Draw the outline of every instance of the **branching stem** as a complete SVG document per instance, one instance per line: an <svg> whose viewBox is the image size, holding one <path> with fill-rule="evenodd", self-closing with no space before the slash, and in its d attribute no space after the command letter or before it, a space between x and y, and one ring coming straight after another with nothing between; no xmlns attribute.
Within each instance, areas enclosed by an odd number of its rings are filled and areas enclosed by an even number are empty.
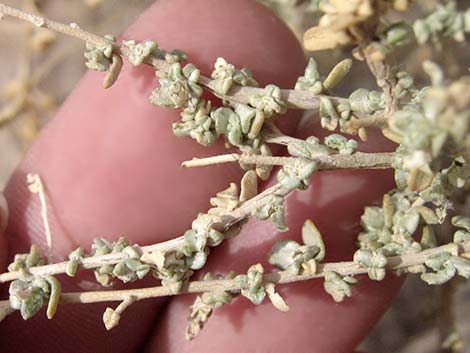
<svg viewBox="0 0 470 353"><path fill-rule="evenodd" d="M147 288L107 291L97 291L65 293L61 295L61 304L76 303L90 303L116 301L122 301L131 296L136 300L175 295L171 288L163 286L156 286ZM294 275L286 271L266 274L264 277L265 282L280 284L286 284L324 277L326 272L334 271L344 276L354 276L367 273L368 269L355 262L337 262L333 263L318 264L317 273ZM394 271L422 264L431 256L444 252L449 252L455 255L461 253L470 251L470 241L457 245L452 243L422 251L418 253L410 253L398 256L388 257L387 270ZM186 284L178 294L197 293L211 291L232 291L236 292L240 290L240 283L235 280L210 280L208 281L193 281ZM8 310L9 306L8 301L0 301L0 311Z"/></svg>
<svg viewBox="0 0 470 353"><path fill-rule="evenodd" d="M394 153L366 153L358 152L352 155L343 155L339 154L322 156L315 157L313 160L319 163L319 169L383 169L391 167L391 163ZM285 165L291 163L297 159L294 157L288 157L268 156L241 154L234 153L204 158L194 158L189 161L182 162L182 167L199 167L232 162L239 162L247 164L268 165Z"/></svg>
<svg viewBox="0 0 470 353"><path fill-rule="evenodd" d="M12 17L28 22L38 27L47 29L88 42L98 45L105 44L114 44L102 37L93 34L81 29L75 24L65 24L51 20L39 15L35 15L0 3L0 15Z"/></svg>
<svg viewBox="0 0 470 353"><path fill-rule="evenodd" d="M97 45L108 44L112 44L116 52L126 54L127 47L108 40L103 37L93 34L82 29L75 24L65 24L50 20L44 17L28 13L16 8L11 7L0 3L0 16L7 16L29 22L36 26L47 29L85 41ZM216 82L207 77L201 76L198 82L210 90L217 96L228 101L243 103L249 103L249 98L255 95L259 95L263 93L263 88L243 86L233 87L227 95L223 95L216 93ZM308 91L286 89L282 89L282 98L286 103L289 108L298 109L319 109L321 95L315 95ZM152 57L144 62L152 66L158 71L168 71L168 64L163 60ZM346 98L327 96L333 101L337 103L346 102Z"/></svg>
<svg viewBox="0 0 470 353"><path fill-rule="evenodd" d="M275 194L283 197L291 191L282 187L277 183L275 185L267 189L253 198L244 202L238 207L222 216L222 221L216 225L209 225L220 231L224 231L249 216L252 210L265 204L269 196ZM80 269L92 269L106 265L113 265L119 263L122 259L122 253L114 253L105 255L89 257L84 258L81 263ZM183 235L176 238L163 242L142 247L142 253L149 253L155 251L169 252L174 251L182 247L185 241ZM53 275L65 273L68 261L29 268L29 272L34 275L44 276L49 275ZM3 283L15 280L20 276L20 272L7 272L0 275L0 283Z"/></svg>

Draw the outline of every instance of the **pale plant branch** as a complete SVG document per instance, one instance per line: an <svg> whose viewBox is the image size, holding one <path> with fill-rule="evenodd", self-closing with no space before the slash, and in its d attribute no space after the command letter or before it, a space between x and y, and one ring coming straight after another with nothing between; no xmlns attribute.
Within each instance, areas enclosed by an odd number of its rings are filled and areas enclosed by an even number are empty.
<svg viewBox="0 0 470 353"><path fill-rule="evenodd" d="M263 139L268 143L277 144L286 146L291 142L298 142L303 141L303 140L285 135L276 135L267 133L263 133Z"/></svg>
<svg viewBox="0 0 470 353"><path fill-rule="evenodd" d="M117 53L126 55L127 47L88 32L82 29L76 24L65 24L47 19L41 15L28 13L0 3L0 15L8 16L29 22L36 26L71 36L96 45L111 44ZM221 230L227 230L231 226L244 219L250 214L252 210L264 204L270 195L286 196L291 190L285 188L277 184L253 198L241 204L241 206L221 216L222 222L208 225ZM323 159L319 158L320 166L325 169L342 168L355 168L359 166L367 167L389 167L391 154L376 154L372 157L362 153L358 153L352 156L327 156ZM282 90L282 96L289 107L303 109L319 109L320 96L314 95L307 91L291 90ZM226 100L248 103L251 96L263 93L263 89L254 87L236 87L231 90L230 95L221 95L216 92L215 82L201 75L200 83L208 88L220 97ZM294 159L289 157L268 157L242 156L235 154L231 155L215 157L220 162L242 161L250 163L252 157L255 164L261 157L263 164L277 164L282 165ZM118 253L100 256L88 257L81 260L81 269L91 269L106 265L119 263L122 259L122 254ZM143 247L142 252L146 253L158 250L164 252L173 251L184 245L184 237L180 237L164 242ZM68 261L59 263L43 266L33 267L28 270L33 274L41 276L65 273ZM147 59L146 63L152 66L157 70L168 70L168 63L154 57ZM13 280L19 277L19 272L12 272L0 274L0 282L5 282ZM52 247L50 230L46 221L45 223L49 249ZM331 97L332 101L341 102L347 101L347 99ZM45 213L47 208L42 196L41 202ZM279 139L280 135L271 139Z"/></svg>
<svg viewBox="0 0 470 353"><path fill-rule="evenodd" d="M244 202L238 207L233 210L221 215L221 222L208 225L220 231L228 230L231 226L239 222L249 216L252 210L264 205L268 201L270 195L286 196L291 190L285 188L278 184L275 185L265 190L251 199ZM121 253L115 253L99 256L86 257L81 260L80 269L92 269L107 265L113 265L119 263L123 257ZM142 254L158 251L167 252L175 251L180 248L185 244L184 235L176 238L163 242L142 247ZM61 274L66 272L66 268L69 261L41 266L32 267L28 269L31 274L41 276ZM14 271L0 274L0 283L12 281L20 277L20 272Z"/></svg>
<svg viewBox="0 0 470 353"><path fill-rule="evenodd" d="M21 123L16 127L21 136L24 132L21 131L25 128L30 136L35 136L37 132L37 126L34 117L39 110L45 110L45 108L38 108L38 103L42 99L37 97L42 94L37 85L40 82L34 79L34 72L37 68L35 65L35 52L38 48L35 49L33 44L36 33L28 22L18 22L21 26L17 27L22 30L24 37L24 45L20 68L19 72L17 77L6 85L4 95L8 103L0 110L0 127L10 123L20 116L24 116L32 127ZM25 5L33 15L40 15L38 8L33 0L28 0Z"/></svg>
<svg viewBox="0 0 470 353"><path fill-rule="evenodd" d="M75 24L64 24L56 21L50 20L42 16L31 14L15 8L0 3L0 15L12 17L29 22L36 26L47 29L79 39L97 45L112 44L116 52L121 52L125 55L128 50L127 46L122 46L117 43L86 31L80 28ZM217 96L228 101L243 103L249 103L249 98L255 95L262 95L264 91L263 88L244 86L233 87L228 95L223 95L216 92L217 83L206 76L201 76L198 82L210 90ZM316 95L308 91L285 89L281 89L282 98L289 108L300 109L318 109L320 104L321 95ZM167 71L169 65L166 61L152 57L146 60L145 63L152 66L157 70L162 71ZM328 98L337 103L347 102L346 98L328 96Z"/></svg>
<svg viewBox="0 0 470 353"><path fill-rule="evenodd" d="M330 155L321 155L311 159L319 164L319 169L327 170L330 169L380 169L391 168L391 163L394 153L366 153L358 152L351 155L344 155L340 154ZM238 162L246 164L269 165L286 165L294 162L297 158L293 157L265 156L234 153L203 158L196 158L182 163L182 167L200 167L233 162Z"/></svg>
<svg viewBox="0 0 470 353"><path fill-rule="evenodd" d="M365 117L358 119L352 119L347 122L346 121L346 126L351 127L355 129L371 127L378 127L383 128L388 126L388 122L391 115L390 113L386 114L376 114L371 116Z"/></svg>
<svg viewBox="0 0 470 353"><path fill-rule="evenodd" d="M27 100L25 96L20 96L12 102L6 106L1 109L0 110L0 127L2 127L6 124L10 122L11 120L22 112L25 106Z"/></svg>
<svg viewBox="0 0 470 353"><path fill-rule="evenodd" d="M22 91L14 95L14 99L9 99L7 103L0 110L0 128L7 124L14 120L14 118L20 115L27 108L29 101L27 95L27 90L23 89ZM17 80L23 82L27 82L28 78L31 74L32 64L32 51L30 45L25 43L23 50L23 54L22 61L18 75ZM29 43L32 35L30 29L24 33L26 41L26 43ZM24 26L22 27L23 31L24 31Z"/></svg>
<svg viewBox="0 0 470 353"><path fill-rule="evenodd" d="M381 88L384 93L385 106L384 117L388 116L392 114L396 111L398 104L398 100L393 93L393 88L396 84L395 79L392 74L392 70L391 66L387 61L386 57L378 59L374 57L374 48L371 46L367 46L363 45L361 49L369 69L376 79L377 85Z"/></svg>
<svg viewBox="0 0 470 353"><path fill-rule="evenodd" d="M254 96L263 94L263 88L247 86L235 86L230 89L230 94L224 95L217 92L217 84L215 81L201 75L199 82L213 92L219 98L232 102L249 103L249 98ZM281 98L286 104L288 108L308 110L308 109L312 109L316 110L319 109L321 97L327 95L316 95L308 91L288 89L281 89ZM337 103L347 102L348 99L339 97L327 96L328 98Z"/></svg>
<svg viewBox="0 0 470 353"><path fill-rule="evenodd" d="M28 186L29 190L33 193L38 194L41 206L41 216L44 226L44 233L45 233L48 250L48 261L51 262L53 261L52 252L53 254L53 238L48 218L48 209L45 189L42 180L38 174L28 174L27 177Z"/></svg>
<svg viewBox="0 0 470 353"><path fill-rule="evenodd" d="M12 17L28 22L38 27L47 29L88 42L98 45L107 44L114 44L111 42L102 37L93 34L81 29L76 24L65 24L48 19L40 15L31 14L13 7L0 3L0 15L1 17L5 16Z"/></svg>
<svg viewBox="0 0 470 353"><path fill-rule="evenodd" d="M282 311L271 296L274 292L274 284L286 284L314 279L325 278L325 290L330 293L328 287L330 275L339 276L354 276L367 274L371 280L381 280L387 271L389 275L393 273L398 274L410 272L425 272L427 267L435 271L421 275L424 280L431 284L437 284L447 272L449 266L454 266L452 276L456 273L464 277L468 277L468 259L470 259L470 240L459 240L457 234L454 239L455 243L438 246L431 239L430 231L424 233L421 242L425 250L415 251L416 247L406 245L407 237L415 233L419 223L419 217L423 218L425 224L434 224L441 215L433 207L427 208L424 201L417 192L428 186L419 187L412 187L413 182L407 177L407 188L413 191L416 195L409 195L401 188L385 195L381 210L377 207L367 208L361 220L364 229L368 231L368 225L375 230L375 224L382 216L384 225L382 231L390 229L398 233L404 232L406 234L394 234L394 236L403 236L403 251L400 255L387 257L379 250L369 251L367 245L354 254L354 261L320 263L314 262L323 260L325 251L321 235L312 222L308 220L305 224L309 230L302 229L302 239L305 246L292 242L288 245L294 244L305 253L299 252L302 256L311 260L298 260L292 256L294 261L305 261L301 264L302 270L297 267L293 269L301 272L297 274L287 271L265 273L261 270L249 270L247 276L237 277L229 276L224 279L197 281L191 281L186 276L193 274L189 269L200 269L207 259L206 243L199 247L191 245L191 237L201 230L204 236L209 236L208 231L212 229L225 233L225 240L243 225L245 220L252 215L261 219L268 218L259 210L266 206L274 207L265 212L278 227L280 222L284 227L284 217L281 221L275 218L278 214L284 215L284 209L280 199L284 198L298 187L308 186L308 181L299 176L307 173L293 170L294 176L300 180L301 184L285 183L286 177L291 177L289 167L296 167L298 162L302 166L303 159L287 156L268 156L252 154L252 149L258 148L258 143L251 145L251 139L250 134L250 146L240 147L240 153L233 153L203 158L196 158L182 163L182 167L200 167L218 164L238 162L243 165L274 166L286 166L278 178L283 183L277 183L258 194L256 171L248 171L241 182L241 193L239 198L235 185L231 184L229 188L210 201L215 207L205 215L198 217L192 226L192 230L182 236L156 244L140 247L135 245L131 260L125 256L131 256L125 251L100 256L84 255L81 248L69 255L71 260L48 265L28 267L28 264L37 263L32 261L18 267L11 266L10 268L21 268L20 271L0 274L0 283L21 279L10 286L10 300L0 300L0 321L14 311L12 307L18 308L14 290L22 290L23 281L29 281L30 275L39 277L32 279L44 281L50 280L50 293L44 289L44 297L49 296L49 305L55 310L57 302L61 304L78 303L121 302L115 309L107 308L103 316L104 325L108 330L115 326L119 323L119 317L127 307L140 300L166 296L194 293L201 293L222 294L231 299L239 293L251 299L246 293L248 285L245 279L255 272L257 280L263 295L267 292L275 307ZM383 91L383 96L380 92L374 91L372 97L379 93L380 98L374 98L366 95L358 95L360 100L355 99L353 93L349 99L331 96L328 87L335 86L327 84L328 78L324 81L319 81L315 78L314 84L322 84L323 95L314 94L306 90L281 89L281 98L288 108L320 110L320 114L322 118L322 126L329 129L336 129L339 121L341 131L359 135L364 142L368 136L365 128L374 127L383 129L383 134L394 141L401 140L402 136L394 136L395 131L391 129L386 129L393 114L399 109L400 101L400 91L395 89L399 86L393 67L387 62L385 57L378 56L376 49L373 45L368 45L373 38L372 34L380 34L377 29L369 30L370 36L361 38L361 30L353 26L348 29L348 34L357 36L361 43L359 47L372 73L375 77L378 85ZM122 58L127 58L135 65L139 64L144 55L150 55L143 62L156 70L159 77L165 77L165 72L173 72L178 68L172 67L171 55L167 56L168 61L157 59L157 51L150 53L156 47L155 43L143 43L152 47L144 54L138 55L130 48L136 43L130 42L119 42L108 39L113 37L102 37L88 32L82 29L76 24L65 24L44 18L41 13L35 11L34 1L30 1L33 6L29 13L0 3L0 19L4 16L14 17L40 27L74 37L101 48L95 48L90 50L97 50L99 55L106 53L106 65L109 58L111 62L103 84L104 89L110 87L118 76L122 66ZM46 276L66 273L74 277L77 263L80 270L90 270L109 265L127 266L127 260L132 264L137 263L136 268L144 264L144 272L129 265L129 268L137 273L137 277L120 277L118 272L112 274L127 283L127 278L135 279L143 277L150 270L154 269L162 280L162 285L146 288L63 293L59 294L60 286L56 285L57 279ZM385 169L392 168L392 161L396 153L381 152L371 153L337 154L338 150L344 153L350 152L353 148L342 148L337 145L328 143L325 138L325 144L331 148L324 148L327 153L334 152L335 154L325 155L318 155L309 159L314 162L308 164L309 170L317 169L321 170L344 169ZM249 104L257 109L257 116L264 111L254 102L266 93L264 88L248 86L233 85L226 94L221 94L221 81L211 79L205 76L200 76L197 81L188 79L185 83L198 83L216 96L228 102ZM287 146L293 155L298 154L292 151L292 142L306 142L297 138L284 135L275 125L275 119L271 119L264 124L259 141ZM158 261L152 263L152 256L143 256L155 252L155 258L166 258L167 252L179 259L179 251L183 254L185 262L184 270L186 279L174 284L172 276L162 275L157 271L163 269L168 270L170 275L173 270ZM44 187L38 175L34 175L30 189L39 194L41 205L41 214L44 223L50 261L52 252L52 236L47 217L47 207ZM396 210L393 197L397 196L397 202L401 202L400 197L409 198L410 208L416 210L413 220L409 221ZM205 101L199 100L201 87L197 87L197 107L206 119L208 115L212 118L210 104L205 105ZM216 308L225 302L216 302L204 307L205 312L199 308L197 309L207 316ZM32 82L38 82L47 72L48 68L34 76L29 70L26 74ZM450 257L449 263L442 265L439 272L434 262ZM18 96L14 98L23 105L27 103L26 96ZM264 114L262 122L256 125L256 138L264 122ZM13 105L6 113L15 113L20 107ZM188 264L195 264L201 254L204 261L201 266ZM227 207L223 206L224 197L229 197L228 201L233 202ZM210 123L216 122L216 130L219 136L216 117L206 121ZM217 240L223 240L224 236L214 231ZM319 251L313 260L309 251ZM405 156L403 169L396 169L403 172L409 169L405 163ZM413 174L414 169L408 174L418 180L417 172ZM196 324L200 331L202 319L198 318ZM296 87L315 87L301 84L301 79ZM355 103L359 106L361 101L366 109L356 108ZM357 113L371 110L375 110L374 114ZM467 177L452 177L459 180L454 183L460 185L460 180ZM307 75L310 65L306 69L305 79L310 79ZM132 60L133 56L140 56L138 61ZM461 167L460 162L455 158L456 166ZM348 286L348 278L343 278L344 283ZM464 273L458 266L466 266ZM229 131L229 127L220 129L220 131ZM19 257L14 260L19 263L23 257ZM98 70L106 70L102 67L94 66ZM97 243L92 248L97 253ZM270 264L277 263L270 257ZM168 278L172 278L171 283L165 282ZM284 307L288 309L287 305L280 299ZM374 104L376 99L380 99L380 103ZM184 105L175 103L176 108ZM237 104L231 105L236 111ZM217 78L217 70L212 76ZM339 142L332 137L331 142ZM402 245L400 238L396 244ZM161 80L162 84L165 89L165 81ZM200 124L199 120L195 118L195 123ZM223 278L208 276L204 278ZM379 22L371 21L374 26ZM339 78L334 80L339 81L346 73ZM293 268L280 265L281 268ZM69 271L70 267L74 267L74 271ZM439 275L441 279L432 279ZM376 245L383 245L376 240ZM171 75L165 78L170 81ZM30 255L37 254L32 250ZM443 180L441 185L447 186ZM366 98L371 101L363 102ZM89 60L88 65L93 68ZM317 143L319 139L312 139ZM416 152L412 148L409 152ZM460 226L460 219L456 227ZM240 122L243 119L240 113ZM51 66L55 63L52 59ZM338 65L334 68L345 66ZM412 160L415 165L417 160ZM381 17L379 12L377 19ZM110 247L106 244L106 250ZM106 50L102 49L106 45ZM202 247L204 252L200 251Z"/></svg>
<svg viewBox="0 0 470 353"><path fill-rule="evenodd" d="M123 258L121 253L106 254L108 255L86 257L81 262L80 269L92 269L107 265L113 265L119 263ZM66 272L66 268L69 261L62 262L29 268L28 271L33 275L41 276L61 274ZM165 252L177 249L184 244L184 239L183 236L156 244L142 247L142 253L148 253L154 251L161 251ZM3 283L15 280L20 277L20 273L16 271L0 274L0 283Z"/></svg>
<svg viewBox="0 0 470 353"><path fill-rule="evenodd" d="M74 292L70 293L62 293L60 299L61 304L76 303L83 303L81 304L102 302L123 301L132 296L135 301L158 297L192 293L196 293L214 291L231 291L236 292L241 290L240 281L223 279L224 280L192 281L185 284L180 292L176 293L169 286L158 286L145 288L104 291ZM264 276L264 283L286 284L324 277L327 272L335 272L343 276L354 276L368 273L368 268L354 262L334 262L332 263L318 264L316 272L296 275L290 273L286 271L269 273ZM386 269L392 271L404 270L409 267L424 264L426 260L430 257L444 252L448 252L455 256L470 251L470 240L459 245L452 243L429 249L416 253L412 252L398 256L388 257ZM8 300L0 301L0 311L6 311L11 312Z"/></svg>
<svg viewBox="0 0 470 353"><path fill-rule="evenodd" d="M263 138L267 143L271 143L276 144L287 146L291 142L303 142L303 140L298 138L286 135L277 127L275 123L271 121L266 121L262 131Z"/></svg>

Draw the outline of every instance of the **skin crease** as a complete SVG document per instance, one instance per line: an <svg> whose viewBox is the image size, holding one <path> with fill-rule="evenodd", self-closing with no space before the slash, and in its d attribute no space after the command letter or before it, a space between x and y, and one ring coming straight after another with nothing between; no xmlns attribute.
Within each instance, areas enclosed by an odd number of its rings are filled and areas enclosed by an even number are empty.
<svg viewBox="0 0 470 353"><path fill-rule="evenodd" d="M103 236L112 239L124 234L133 242L147 244L173 238L187 229L198 212L207 209L209 198L240 177L240 168L235 164L183 171L179 166L181 161L197 156L213 155L226 152L222 146L203 148L190 139L174 138L169 125L178 119L178 112L150 105L147 98L155 83L153 72L148 68L130 68L126 65L116 86L106 91L101 89L102 73L87 73L58 114L43 131L13 176L5 192L10 208L9 226L4 237L0 237L0 249L8 247L9 259L0 256L0 264L10 262L15 253L26 251L31 243L45 244L36 196L30 194L25 185L25 176L29 171L40 174L46 186L50 208L50 220L54 236L54 256L58 261L80 244L88 248L93 238ZM355 346L385 309L399 285L399 281L386 281L377 285L365 280L356 288L354 298L338 306L320 290L321 282L313 281L279 289L293 309L288 314L278 313L268 303L255 308L241 300L215 314L200 337L190 344L182 340L189 296L173 300L164 312L160 311L164 299L143 301L126 310L118 327L108 334L100 320L106 304L61 306L53 320L47 321L43 312L24 323L16 312L0 324L0 352L138 352L148 342L147 352L216 351L223 345L224 351L251 352L348 352ZM182 48L192 61L207 73L218 55L239 66L249 66L262 85L271 82L283 87L292 87L306 65L303 54L295 38L275 16L252 0L160 0L145 12L123 37L136 40L155 39L163 49ZM287 209L290 232L278 235L269 223L250 222L240 236L213 252L208 269L246 271L246 265L263 260L275 237L296 237L305 218L312 217L324 234L329 260L346 259L350 256L358 229L357 221L364 206L376 200L392 186L391 173L382 171L321 172L313 178L311 189L288 198ZM97 289L85 276L70 281L62 277L65 291ZM292 133L297 121L295 113L282 118L284 131ZM312 132L319 129L303 126L298 133ZM137 286L156 285L151 279L146 283L138 282ZM4 285L3 298L8 294ZM80 289L73 285L78 280Z"/></svg>

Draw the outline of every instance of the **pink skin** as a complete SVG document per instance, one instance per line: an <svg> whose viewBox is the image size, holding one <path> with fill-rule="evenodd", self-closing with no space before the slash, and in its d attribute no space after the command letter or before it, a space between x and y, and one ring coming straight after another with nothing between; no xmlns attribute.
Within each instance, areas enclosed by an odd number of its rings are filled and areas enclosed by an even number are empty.
<svg viewBox="0 0 470 353"><path fill-rule="evenodd" d="M8 248L8 257L0 255L2 270L15 253L26 251L31 243L45 244L37 197L30 194L25 185L25 175L29 172L39 173L45 182L51 208L50 216L54 237L54 256L58 261L79 244L87 248L95 236L114 238L124 234L135 243L148 244L172 238L186 230L197 213L208 208L208 198L242 176L236 164L189 170L180 169L180 162L193 157L224 153L224 147L202 148L190 139L174 138L169 125L178 119L178 112L150 105L147 98L155 82L152 69L125 67L117 84L107 92L101 89L102 73L88 73L68 99L58 114L44 130L12 178L6 191L11 213L6 236L0 238L0 249ZM339 306L323 293L320 280L279 288L291 307L288 314L279 313L267 303L254 308L242 298L214 315L199 338L189 344L182 339L190 297L148 300L134 305L126 311L119 326L108 334L100 320L106 304L61 306L54 320L48 321L43 313L24 323L16 312L0 324L0 352L135 352L147 345L147 352L210 352L223 347L224 352L256 351L277 352L350 352L386 308L399 286L399 281L393 280L378 284L362 279L352 298ZM304 68L305 62L301 48L293 36L275 16L251 0L161 0L148 9L122 37L131 39L156 39L164 49L180 48L185 50L193 62L208 73L217 56L223 56L238 66L249 66L262 84L272 82L282 87L291 87ZM375 201L392 186L391 173L382 171L319 172L312 180L312 186L308 191L292 195L286 202L290 233L278 234L268 222L250 222L239 237L213 251L208 267L211 271L246 270L248 264L265 261L266 253L276 238L296 237L305 218L312 218L325 236L329 260L349 259L359 227L357 221L364 206ZM287 133L295 130L298 114L284 116L282 127ZM319 129L303 125L298 135L305 135ZM81 289L71 281L64 279L66 291ZM375 138L377 149L390 148ZM91 285L80 276L82 287ZM155 285L156 281L149 279L145 285Z"/></svg>

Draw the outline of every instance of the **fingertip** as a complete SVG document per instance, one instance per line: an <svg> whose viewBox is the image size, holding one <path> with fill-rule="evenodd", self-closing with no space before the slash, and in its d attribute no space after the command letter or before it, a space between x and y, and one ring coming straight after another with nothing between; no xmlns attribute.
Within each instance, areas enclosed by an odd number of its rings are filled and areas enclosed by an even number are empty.
<svg viewBox="0 0 470 353"><path fill-rule="evenodd" d="M40 241L41 235L30 231L33 225L37 229L39 217L35 217L38 210L37 203L24 189L24 174L33 171L39 174L47 185L51 208L51 224L60 243L57 247L63 255L79 242L88 242L98 234L107 237L125 233L142 242L157 241L156 237L171 237L183 230L197 212L207 207L209 197L240 176L240 169L235 165L194 170L181 170L179 162L193 157L226 152L221 146L206 150L189 139L177 139L171 132L171 122L178 119L178 112L150 105L147 98L155 84L155 76L150 67L133 67L125 64L118 82L106 92L99 87L104 75L94 72L88 72L55 117L41 133L8 185L8 195L12 201L13 225L10 229L20 235L15 241L15 248L24 248L25 242ZM217 56L223 56L240 66L248 66L261 83L273 82L282 87L292 86L304 67L304 54L295 36L266 8L251 0L192 0L156 1L123 36L137 40L156 39L164 49L181 48L188 52L190 60L209 71ZM281 118L291 130L297 125L296 114ZM155 215L159 211L162 215L156 232ZM180 217L179 228L175 229L174 217ZM184 185L176 189L171 185ZM182 202L190 198L192 203ZM170 188L174 190L168 198Z"/></svg>
<svg viewBox="0 0 470 353"><path fill-rule="evenodd" d="M303 74L306 62L302 46L290 29L269 9L253 0L194 0L190 2L177 0L158 1L140 17L138 22L129 28L124 35L125 38L137 38L141 40L152 38L156 38L160 47L166 50L181 49L188 55L189 61L197 66L203 74L209 76L218 57L222 57L239 68L248 67L262 88L267 84L275 84L282 88L293 88L298 77ZM277 120L284 133L292 133L297 125L301 111L291 112Z"/></svg>
<svg viewBox="0 0 470 353"><path fill-rule="evenodd" d="M304 70L305 62L302 47L294 35L275 14L264 6L253 0L192 0L191 2L178 0L165 0L156 2L124 33L123 37L143 40L148 39L156 39L160 47L166 50L171 50L177 45L188 54L189 60L201 68L203 72L210 73L213 64L217 57L224 57L230 62L238 66L249 66L253 69L255 78L259 80L261 84L274 83L282 84L286 86L293 86L298 75ZM289 70L285 70L286 61L290 63Z"/></svg>

